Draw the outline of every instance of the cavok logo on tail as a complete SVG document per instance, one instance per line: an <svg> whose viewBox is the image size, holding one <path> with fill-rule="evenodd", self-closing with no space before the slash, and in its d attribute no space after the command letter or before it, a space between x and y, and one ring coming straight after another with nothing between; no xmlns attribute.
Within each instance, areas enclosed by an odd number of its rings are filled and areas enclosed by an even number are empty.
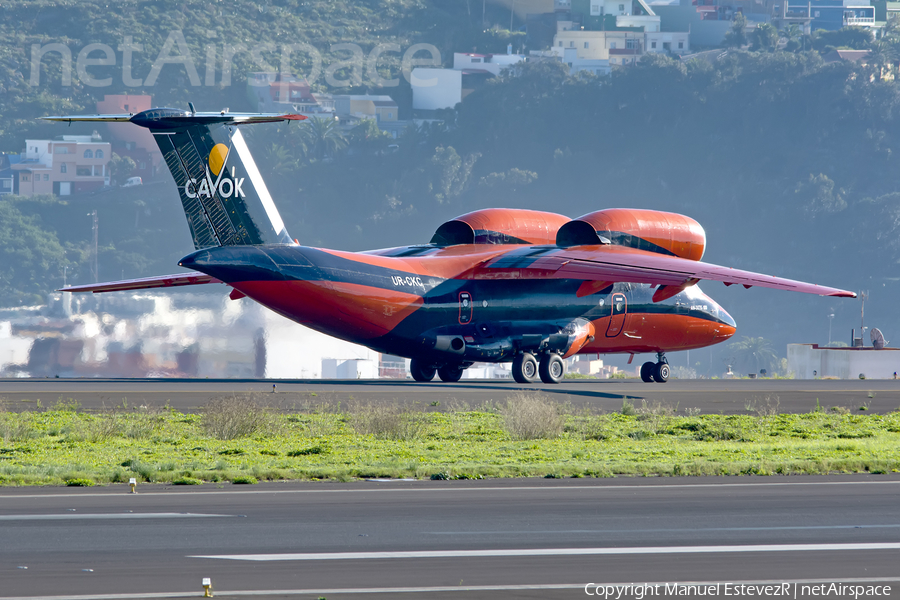
<svg viewBox="0 0 900 600"><path fill-rule="evenodd" d="M190 198L211 198L216 191L221 198L241 198L245 197L242 187L245 177L238 178L235 173L236 169L232 166L229 178L225 166L230 150L223 144L219 143L214 146L209 155L206 176L199 183L194 179L189 179L184 188L185 195ZM214 182L212 176L218 177Z"/></svg>

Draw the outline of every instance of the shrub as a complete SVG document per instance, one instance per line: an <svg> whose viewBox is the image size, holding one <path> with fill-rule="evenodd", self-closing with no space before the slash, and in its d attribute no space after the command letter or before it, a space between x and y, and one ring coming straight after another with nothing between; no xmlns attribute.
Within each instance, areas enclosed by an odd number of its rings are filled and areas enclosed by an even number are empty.
<svg viewBox="0 0 900 600"><path fill-rule="evenodd" d="M8 413L6 412L0 412L0 439L4 442L21 442L26 441L36 436L30 415Z"/></svg>
<svg viewBox="0 0 900 600"><path fill-rule="evenodd" d="M248 396L233 396L212 399L204 408L201 423L207 434L222 440L229 440L269 432L274 429L274 419L269 409Z"/></svg>
<svg viewBox="0 0 900 600"><path fill-rule="evenodd" d="M415 439L421 434L424 424L421 417L404 411L396 404L366 404L350 407L351 424L356 432L364 435L369 434L380 439L407 440Z"/></svg>
<svg viewBox="0 0 900 600"><path fill-rule="evenodd" d="M202 485L203 482L199 479L193 477L187 476L182 476L178 478L173 480L172 483L174 485Z"/></svg>
<svg viewBox="0 0 900 600"><path fill-rule="evenodd" d="M327 447L319 445L311 447L302 449L294 450L287 452L287 457L292 457L312 455L324 454L328 451Z"/></svg>
<svg viewBox="0 0 900 600"><path fill-rule="evenodd" d="M258 483L258 478L251 476L237 476L232 479L232 484L248 484L250 485Z"/></svg>
<svg viewBox="0 0 900 600"><path fill-rule="evenodd" d="M512 438L520 440L543 439L558 437L563 431L563 418L560 414L557 404L540 394L531 394L524 392L520 392L507 401L505 406L501 408L501 415L505 429Z"/></svg>
<svg viewBox="0 0 900 600"><path fill-rule="evenodd" d="M81 487L90 487L95 485L95 482L93 480L85 478L73 478L65 481L66 486Z"/></svg>

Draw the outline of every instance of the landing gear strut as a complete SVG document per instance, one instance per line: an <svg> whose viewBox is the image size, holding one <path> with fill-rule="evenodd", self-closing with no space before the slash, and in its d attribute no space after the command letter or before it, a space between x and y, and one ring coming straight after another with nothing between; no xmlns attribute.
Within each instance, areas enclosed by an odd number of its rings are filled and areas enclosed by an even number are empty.
<svg viewBox="0 0 900 600"><path fill-rule="evenodd" d="M665 383L668 379L670 375L670 368L664 352L659 352L657 355L657 363L647 362L643 364L640 371L641 378L644 382L651 383L649 382Z"/></svg>

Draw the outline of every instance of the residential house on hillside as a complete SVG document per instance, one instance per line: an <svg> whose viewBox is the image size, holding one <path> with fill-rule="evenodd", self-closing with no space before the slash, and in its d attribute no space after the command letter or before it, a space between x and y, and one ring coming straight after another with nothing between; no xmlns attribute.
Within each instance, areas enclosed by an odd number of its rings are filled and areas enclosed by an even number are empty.
<svg viewBox="0 0 900 600"><path fill-rule="evenodd" d="M106 124L108 130L113 153L130 158L135 162L135 169L128 176L140 176L146 181L161 174L162 155L151 133L147 129L128 123L110 123ZM134 114L152 108L152 95L105 95L102 101L97 102L97 114ZM123 183L125 178L120 176L119 184Z"/></svg>
<svg viewBox="0 0 900 600"><path fill-rule="evenodd" d="M380 130L384 131L397 138L409 122L399 120L399 108L396 102L388 95L367 95L333 95L335 115L340 119L342 124L351 127L357 125L361 120L374 119Z"/></svg>
<svg viewBox="0 0 900 600"><path fill-rule="evenodd" d="M552 52L569 64L570 68L575 67L575 61L607 61L612 66L634 65L645 53L661 53L684 54L690 51L689 32L662 32L661 19L644 0L591 0L587 14L580 21L586 25L577 25L575 21L558 21L558 30L553 42ZM573 0L573 12L578 1Z"/></svg>
<svg viewBox="0 0 900 600"><path fill-rule="evenodd" d="M21 159L20 155L14 154L0 154L0 195L18 194L17 185L17 173L12 169L12 165L18 163Z"/></svg>
<svg viewBox="0 0 900 600"><path fill-rule="evenodd" d="M801 15L805 12L810 21L811 31L820 30L836 31L846 27L860 27L879 31L886 23L876 21L876 7L871 4L869 0L808 0L804 3L797 0L783 0L789 14Z"/></svg>
<svg viewBox="0 0 900 600"><path fill-rule="evenodd" d="M334 118L334 105L331 95L313 93L307 80L297 78L292 75L273 72L253 72L248 75L247 86L247 92L252 104L256 106L259 112L292 112L320 118Z"/></svg>
<svg viewBox="0 0 900 600"><path fill-rule="evenodd" d="M63 196L90 191L109 184L109 172L107 167L111 156L111 145L107 142L103 142L99 134L95 131L91 136L60 136L54 140L26 140L26 148L18 163L11 165L12 170L16 172L18 194L25 196L41 194L54 194Z"/></svg>
<svg viewBox="0 0 900 600"><path fill-rule="evenodd" d="M505 70L527 59L525 55L513 54L511 46L507 46L507 54L454 53L453 69L433 68L414 68L410 81L413 93L413 109L418 110L433 110L453 108L469 94L483 86L486 81L499 75Z"/></svg>

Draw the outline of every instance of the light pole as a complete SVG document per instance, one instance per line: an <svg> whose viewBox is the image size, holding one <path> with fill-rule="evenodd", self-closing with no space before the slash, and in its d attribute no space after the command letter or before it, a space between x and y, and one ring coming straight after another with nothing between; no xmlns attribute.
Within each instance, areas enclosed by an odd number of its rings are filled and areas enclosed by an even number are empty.
<svg viewBox="0 0 900 600"><path fill-rule="evenodd" d="M835 316L834 313L828 314L829 324L828 345L830 346L832 339L832 323Z"/></svg>

